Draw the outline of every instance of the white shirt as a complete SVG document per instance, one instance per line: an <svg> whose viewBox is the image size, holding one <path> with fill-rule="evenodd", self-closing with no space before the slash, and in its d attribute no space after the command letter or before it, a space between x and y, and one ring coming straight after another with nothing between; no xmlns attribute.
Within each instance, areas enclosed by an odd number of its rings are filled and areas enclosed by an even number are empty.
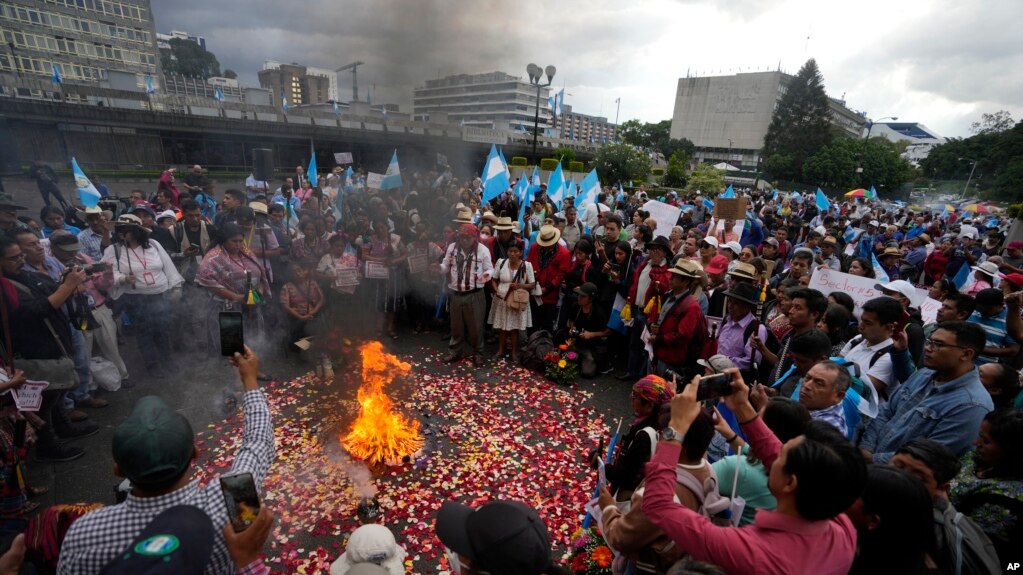
<svg viewBox="0 0 1023 575"><path fill-rule="evenodd" d="M162 246L157 241L150 241L148 250L140 246L133 249L122 244L109 246L105 249L102 261L111 265L113 272L114 282L109 291L109 296L116 301L123 293L148 295L163 293L182 284L184 280ZM134 274L136 278L134 284L127 284L122 281L129 274Z"/></svg>
<svg viewBox="0 0 1023 575"><path fill-rule="evenodd" d="M599 203L598 201L587 205L581 219L584 225L592 231L599 225L598 217L600 213L604 213L610 211L610 208Z"/></svg>
<svg viewBox="0 0 1023 575"><path fill-rule="evenodd" d="M456 292L463 292L472 291L484 287L493 275L494 267L489 249L483 243L477 242L475 248L475 253L463 251L456 241L448 246L440 266L442 273L445 274L447 287ZM457 262L459 257L463 258L460 271ZM451 262L451 258L455 258L455 262Z"/></svg>
<svg viewBox="0 0 1023 575"><path fill-rule="evenodd" d="M870 360L877 351L893 344L893 340L889 338L871 347L865 339L861 340L856 346L852 346L851 341L844 346L840 355L858 366L861 374L872 377L885 384L889 397L898 383L894 375L890 353L883 354L870 368ZM861 378L866 382L866 377Z"/></svg>
<svg viewBox="0 0 1023 575"><path fill-rule="evenodd" d="M262 190L265 194L268 189L268 183L265 181L257 180L252 173L246 179L245 184L246 188L252 190Z"/></svg>

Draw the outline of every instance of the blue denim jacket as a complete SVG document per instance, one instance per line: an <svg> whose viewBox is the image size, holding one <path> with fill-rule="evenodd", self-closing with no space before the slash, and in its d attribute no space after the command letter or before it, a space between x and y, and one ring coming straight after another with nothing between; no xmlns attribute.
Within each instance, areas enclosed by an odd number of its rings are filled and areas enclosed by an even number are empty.
<svg viewBox="0 0 1023 575"><path fill-rule="evenodd" d="M947 446L959 456L966 452L977 435L982 418L994 408L991 398L980 382L977 368L960 377L941 384L935 381L935 371L927 368L918 371L908 378L881 409L877 418L868 423L859 444L862 449L872 452L874 463L887 463L897 449L912 439L927 438Z"/></svg>

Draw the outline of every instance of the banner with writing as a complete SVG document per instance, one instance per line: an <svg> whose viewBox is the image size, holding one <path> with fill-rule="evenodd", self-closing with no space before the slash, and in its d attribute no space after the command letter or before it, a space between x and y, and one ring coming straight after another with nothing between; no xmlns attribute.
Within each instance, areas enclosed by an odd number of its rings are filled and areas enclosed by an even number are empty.
<svg viewBox="0 0 1023 575"><path fill-rule="evenodd" d="M677 224L681 211L679 207L669 205L669 204L655 200L650 200L644 204L643 209L650 213L650 217L658 223L653 235L660 236L669 237L673 227Z"/></svg>
<svg viewBox="0 0 1023 575"><path fill-rule="evenodd" d="M341 165L353 163L353 158L352 153L348 152L344 153L334 153L334 158L336 163Z"/></svg>
<svg viewBox="0 0 1023 575"><path fill-rule="evenodd" d="M384 178L384 174L369 172L366 177L366 187L370 189L380 189Z"/></svg>
<svg viewBox="0 0 1023 575"><path fill-rule="evenodd" d="M853 275L836 271L825 267L820 267L812 275L808 287L820 291L826 296L834 292L846 292L855 302L855 315L859 317L862 306L868 300L883 296L883 292L873 287L878 284L878 280Z"/></svg>

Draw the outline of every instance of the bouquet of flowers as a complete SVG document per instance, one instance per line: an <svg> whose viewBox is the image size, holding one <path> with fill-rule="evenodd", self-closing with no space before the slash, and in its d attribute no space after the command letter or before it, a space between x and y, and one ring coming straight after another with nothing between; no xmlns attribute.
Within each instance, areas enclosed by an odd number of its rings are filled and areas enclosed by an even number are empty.
<svg viewBox="0 0 1023 575"><path fill-rule="evenodd" d="M580 529L573 535L569 550L563 558L566 566L575 575L610 575L612 571L611 567L614 557L612 552L595 526L585 529Z"/></svg>
<svg viewBox="0 0 1023 575"><path fill-rule="evenodd" d="M578 355L573 349L571 343L573 341L569 340L547 353L544 358L545 364L545 376L556 383L563 385L568 385L573 384L577 376L579 368L578 363Z"/></svg>

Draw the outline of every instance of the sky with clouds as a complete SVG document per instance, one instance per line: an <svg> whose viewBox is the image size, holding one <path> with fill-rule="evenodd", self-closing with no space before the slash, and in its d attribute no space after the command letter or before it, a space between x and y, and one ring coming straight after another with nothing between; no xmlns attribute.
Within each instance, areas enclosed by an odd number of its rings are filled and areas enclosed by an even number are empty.
<svg viewBox="0 0 1023 575"><path fill-rule="evenodd" d="M596 0L580 1L498 0L296 0L286 3L275 0L154 0L153 9L157 31L184 30L203 37L224 68L235 69L244 85L259 85L256 74L266 59L332 69L357 60L365 62L358 72L360 92L375 85L374 103L392 102L411 112L411 90L426 80L451 74L502 71L526 78L526 64L556 65L555 86L565 86L566 100L578 112L615 118L615 99L621 97L620 121L636 118L651 122L671 118L678 79L688 74L705 76L779 68L794 74L808 57L816 58L830 96L846 98L848 106L875 119L890 116L923 123L943 136L969 136L969 125L984 113L1007 109L1017 121L1023 119L1023 45L1012 26L1023 21L1023 0L863 0L843 3L814 0ZM345 75L340 88L342 100L350 99L350 75Z"/></svg>

